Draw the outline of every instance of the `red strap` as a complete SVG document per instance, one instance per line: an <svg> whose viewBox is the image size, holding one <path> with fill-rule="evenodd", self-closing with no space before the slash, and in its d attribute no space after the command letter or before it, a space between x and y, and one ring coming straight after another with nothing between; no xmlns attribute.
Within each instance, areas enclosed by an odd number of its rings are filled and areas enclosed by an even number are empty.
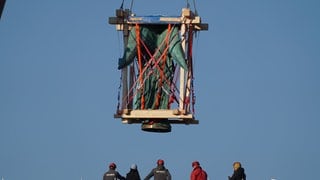
<svg viewBox="0 0 320 180"><path fill-rule="evenodd" d="M136 25L136 35L137 51L138 55L139 71L139 77L140 85L143 84L143 80L142 67L142 61L140 42L140 27L137 23ZM141 86L142 90L141 97L141 109L144 109L145 107L145 105L144 90L143 86Z"/></svg>

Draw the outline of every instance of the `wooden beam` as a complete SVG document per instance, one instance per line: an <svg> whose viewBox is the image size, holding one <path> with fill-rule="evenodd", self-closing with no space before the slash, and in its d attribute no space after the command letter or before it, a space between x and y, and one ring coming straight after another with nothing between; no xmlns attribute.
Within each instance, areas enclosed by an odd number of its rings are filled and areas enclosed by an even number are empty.
<svg viewBox="0 0 320 180"><path fill-rule="evenodd" d="M136 24L187 24L194 25L196 30L200 31L201 30L208 30L209 25L207 23L203 23L201 22L201 18L200 16L196 16L190 9L184 8L183 7L182 12L180 17L174 17L158 16L160 17L154 16L149 17L147 16L133 16L131 15L129 10L122 10L120 9L116 10L116 17L109 17L109 24L115 25L117 26L117 30L121 30L124 28L122 28L124 24L131 26L135 25Z"/></svg>
<svg viewBox="0 0 320 180"><path fill-rule="evenodd" d="M199 121L194 119L162 119L165 121L170 123L171 124L183 124L187 125L192 124L199 124ZM121 119L122 123L125 124L141 124L146 120L142 119Z"/></svg>
<svg viewBox="0 0 320 180"><path fill-rule="evenodd" d="M176 109L171 109L165 110L167 109L151 110L130 110L126 109L121 112L119 112L113 116L116 118L131 119L194 119L194 116L190 113L185 113Z"/></svg>

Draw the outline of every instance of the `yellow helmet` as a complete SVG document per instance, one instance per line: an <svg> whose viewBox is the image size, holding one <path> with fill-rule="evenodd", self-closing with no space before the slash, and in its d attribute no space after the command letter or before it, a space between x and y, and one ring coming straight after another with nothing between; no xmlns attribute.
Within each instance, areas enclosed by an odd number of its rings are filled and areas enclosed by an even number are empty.
<svg viewBox="0 0 320 180"><path fill-rule="evenodd" d="M234 170L236 170L240 168L241 167L241 163L239 162L234 162L233 165Z"/></svg>

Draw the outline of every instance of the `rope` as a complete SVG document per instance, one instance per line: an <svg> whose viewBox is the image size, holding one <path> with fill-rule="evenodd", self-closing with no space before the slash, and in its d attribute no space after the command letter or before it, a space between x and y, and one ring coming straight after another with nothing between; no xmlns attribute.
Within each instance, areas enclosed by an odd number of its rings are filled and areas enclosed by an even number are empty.
<svg viewBox="0 0 320 180"><path fill-rule="evenodd" d="M177 79L178 75L176 73L180 68L173 67L173 74L167 77L166 76L163 70L164 70L166 64L167 54L169 50L170 38L169 39L172 29L170 24L168 24L168 31L165 39L152 55L150 51L146 45L143 41L141 37L140 26L136 23L136 31L137 61L137 71L132 74L139 73L139 76L134 76L137 78L132 82L134 82L128 93L125 99L129 98L129 102L124 102L120 103L121 99L120 93L122 86L122 72L120 78L120 83L118 89L118 98L117 110L119 110L121 104L131 102L137 93L139 93L138 89L140 89L141 97L141 109L145 109L145 98L144 93L145 89L144 86L146 81L152 73L155 73L155 69L159 69L159 89L156 96L156 102L158 102L158 106L161 99L161 91L169 95L168 108L169 110L171 105L175 100L177 103L180 98L176 93L180 93L177 84ZM191 81L190 87L188 87L190 93L188 99L185 99L184 106L190 106L192 103L192 111L195 112L194 108L196 96L194 90L194 83L193 70L192 66L193 62L192 58L193 52L192 53L193 36L197 36L197 31L194 31L192 27L189 27L188 38L188 50L187 54L188 62L188 69L190 72L187 77L192 80ZM196 16L198 14L196 6L196 2L197 1L193 0L193 5ZM131 0L130 9L131 13L134 4L134 0ZM168 84L170 88L167 91L162 84ZM189 0L186 0L187 9L191 7ZM122 0L121 4L120 9L124 9L124 0ZM160 52L161 48L163 44L167 44L166 45L162 52ZM159 53L162 55L157 59L154 56ZM142 64L144 60L148 63ZM137 88L137 83L139 83L139 87ZM147 54L143 54L144 50ZM142 75L146 73L146 77ZM177 36L178 34L173 35ZM134 67L132 70L134 71Z"/></svg>
<svg viewBox="0 0 320 180"><path fill-rule="evenodd" d="M168 90L164 90L162 86L160 90L161 90L165 93L169 94L169 100L167 106L170 110L170 104L174 102L174 101L179 102L175 93L179 93L179 90L177 86L177 77L176 73L180 69L173 67L175 73L168 77L165 76L163 70L165 66L165 62L167 57L167 53L169 52L169 46L171 39L174 39L174 37L179 35L178 33L169 38L173 28L169 24L168 31L166 37L161 43L154 53L152 54L145 43L141 37L141 31L140 27L137 23L135 31L136 33L136 37L137 57L136 55L137 61L137 71L139 74L130 88L129 92L134 92L127 94L125 99L129 98L129 102L121 102L124 103L130 103L140 90L141 96L141 109L145 109L145 97L143 91L145 90L144 85L147 79L150 78L151 74L155 72L154 69L157 68L160 73L160 77L161 81L159 81L161 84L164 83L168 84L171 88ZM155 55L159 53L160 49L165 45L166 44L161 55L158 59L155 59ZM147 55L143 55L142 48L143 48L146 54ZM148 62L146 64L142 64L143 60ZM150 56L150 59L142 60ZM139 87L136 86L139 81ZM161 96L158 96L159 102ZM191 50L190 46L187 48ZM170 77L174 78L172 81ZM147 73L144 77L144 75L147 71ZM162 62L163 64L159 63ZM188 52L191 53L193 52Z"/></svg>
<svg viewBox="0 0 320 180"><path fill-rule="evenodd" d="M159 70L160 76L158 86L158 92L156 96L155 107L156 108L158 108L160 104L161 92L163 83L163 79L167 79L164 74L164 69L166 65L167 56L168 50L171 31L171 24L168 24L168 28L165 39L164 39L166 46L165 50L162 53L162 58L159 60L162 60L162 65ZM170 86L170 83L169 84Z"/></svg>
<svg viewBox="0 0 320 180"><path fill-rule="evenodd" d="M185 91L184 98L185 96L184 105L183 103L184 109L191 111L190 110L192 104L192 112L194 112L195 96L193 82L194 78L193 73L193 53L192 49L193 43L194 31L193 26L189 26L187 31L186 32L187 36L186 34L187 41L186 39L187 49L187 59L188 69L187 80L187 84L185 84L185 89L188 91ZM189 92L188 94L186 93Z"/></svg>
<svg viewBox="0 0 320 180"><path fill-rule="evenodd" d="M168 78L164 76L163 70L165 66L165 61L167 57L167 53L169 50L170 38L169 38L172 31L171 25L169 26L168 31L166 37L161 43L154 53L153 56L150 51L142 39L141 40L140 28L137 24L136 26L136 34L137 50L138 68L139 74L138 78L139 80L134 83L129 92L132 92L136 86L138 81L139 83L139 87L138 89L144 90L144 85L147 78L149 78L152 73L154 73L154 68L160 69L159 70L161 74L162 72L161 79L163 79L159 82L166 82L170 87L172 83L173 84ZM150 58L149 60L144 60L148 62L144 65L142 65L142 60L144 56L142 54L142 47L144 48L147 54ZM166 46L158 59L155 59L154 55L158 54L161 48L166 42ZM128 98L130 99L130 100L134 98L132 97L138 93L136 92L135 92L133 96ZM160 66L160 61L164 61L161 68ZM148 74L145 76L142 75L148 70ZM145 102L145 100L141 98L141 103ZM179 35L175 33L173 37ZM151 67L153 61L153 66L150 70L150 68ZM141 105L141 109L146 107L142 106ZM140 97L144 99L144 96Z"/></svg>
<svg viewBox="0 0 320 180"><path fill-rule="evenodd" d="M160 66L159 65L160 60L164 57L165 54L163 54L156 60L154 56L156 54L160 51L160 47L162 47L165 42L165 40L162 41L162 42L154 53L153 56L150 51L144 42L140 39L141 43L145 49L147 53L150 57L150 59L148 61L147 65L145 66L141 75L142 77L142 75L147 69L151 64L151 62L152 62L156 63L153 65L160 70L161 70ZM169 46L168 46L163 50L166 51L169 49ZM169 80L168 79L164 79L167 81L165 82L169 82ZM177 34L173 35L175 36L179 35ZM171 34L171 30L170 33L168 34Z"/></svg>
<svg viewBox="0 0 320 180"><path fill-rule="evenodd" d="M140 39L140 27L137 23L136 25L136 38L137 48L139 67L139 75L140 73L139 78L140 84L144 83L143 82L142 75L142 61L141 56L142 58L141 54ZM142 92L141 95L142 93L141 100L141 109L144 109L145 99L144 100L144 95L143 95L144 93ZM144 90L144 89L142 86L142 91L145 91Z"/></svg>

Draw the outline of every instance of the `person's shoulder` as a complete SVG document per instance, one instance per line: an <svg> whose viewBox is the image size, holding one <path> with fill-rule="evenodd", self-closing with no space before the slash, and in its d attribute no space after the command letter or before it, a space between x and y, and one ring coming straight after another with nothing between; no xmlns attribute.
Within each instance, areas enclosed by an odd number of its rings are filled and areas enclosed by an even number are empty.
<svg viewBox="0 0 320 180"><path fill-rule="evenodd" d="M158 169L158 167L155 167L154 169L153 167L151 171L157 171Z"/></svg>
<svg viewBox="0 0 320 180"><path fill-rule="evenodd" d="M245 170L242 166L241 168L240 166L239 171L244 173L245 171Z"/></svg>

